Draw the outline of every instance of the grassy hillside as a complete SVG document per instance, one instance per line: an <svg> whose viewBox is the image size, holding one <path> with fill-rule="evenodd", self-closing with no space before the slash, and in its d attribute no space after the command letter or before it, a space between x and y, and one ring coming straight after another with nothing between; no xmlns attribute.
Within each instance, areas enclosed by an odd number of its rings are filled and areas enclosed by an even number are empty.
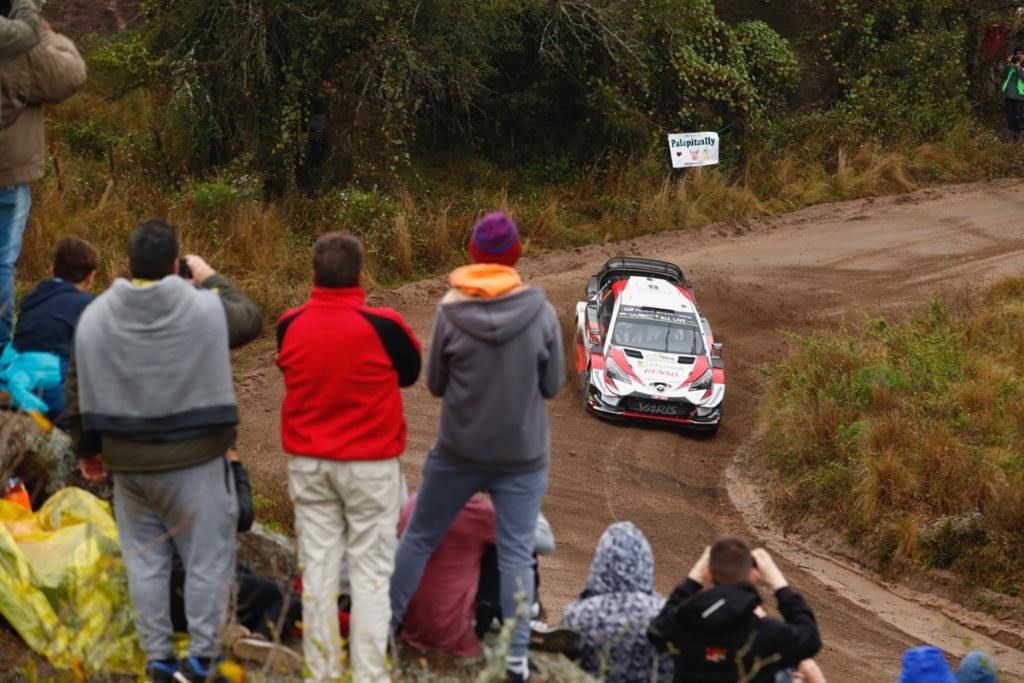
<svg viewBox="0 0 1024 683"><path fill-rule="evenodd" d="M271 318L301 297L308 283L308 248L323 231L348 228L366 241L373 279L389 284L442 271L464 259L464 243L477 215L503 208L521 223L528 252L787 211L822 202L1017 173L1022 151L1007 150L968 100L974 35L966 25L977 18L954 0L898 0L875 12L872 3L801 0L787 8L748 3L719 14L711 0L506 0L481 4L437 0L338 4L330 0L159 3L122 0L101 5L62 0L48 7L58 26L74 32L90 66L88 91L50 111L49 177L34 186L35 202L19 270L22 290L48 272L51 248L64 233L80 233L100 245L104 256L101 282L123 273L125 239L134 223L163 214L181 227L187 249L202 253L251 292ZM712 171L682 173L669 171L664 133L682 130L722 130L723 164ZM797 10L821 25L812 36L793 18ZM925 62L944 75L942 89L921 74ZM815 101L796 101L798 91L813 80Z"/></svg>
<svg viewBox="0 0 1024 683"><path fill-rule="evenodd" d="M1024 590L1024 341L1024 279L1010 279L992 288L977 305L954 309L935 301L907 322L894 324L878 319L842 330L792 338L794 353L785 363L766 369L764 461L780 475L775 504L789 521L816 520L845 533L849 541L869 551L881 567L895 568L907 566L949 568L975 587L986 587L1016 597Z"/></svg>

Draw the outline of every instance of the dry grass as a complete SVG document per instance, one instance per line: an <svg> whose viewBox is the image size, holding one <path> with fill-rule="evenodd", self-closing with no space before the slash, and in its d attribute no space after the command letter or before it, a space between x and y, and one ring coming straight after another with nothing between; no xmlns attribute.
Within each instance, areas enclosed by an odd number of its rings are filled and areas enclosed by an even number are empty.
<svg viewBox="0 0 1024 683"><path fill-rule="evenodd" d="M48 273L52 249L62 235L79 234L99 245L103 255L100 285L125 272L124 246L132 226L149 217L165 216L181 228L185 249L201 254L250 293L270 318L301 300L308 288L308 249L319 233L348 228L367 242L370 282L391 284L440 272L462 262L471 225L486 210L505 210L520 223L527 252L621 239L664 230L693 228L724 220L740 220L780 213L827 201L905 191L930 183L974 179L994 172L1000 152L993 138L965 134L946 141L889 153L871 147L839 151L835 160L810 163L793 154L751 153L742 167L731 172L722 168L668 172L659 153L640 162L584 172L577 180L542 185L474 159L412 171L396 192L352 187L310 198L297 192L269 203L260 199L260 183L243 160L201 177L189 174L184 147L169 131L165 113L152 93L139 92L116 102L84 94L53 110L50 135L51 170L46 180L34 186L35 202L20 264L22 290Z"/></svg>
<svg viewBox="0 0 1024 683"><path fill-rule="evenodd" d="M1020 446L1024 426L1024 345L1020 342L1024 321L1024 280L1016 279L999 283L974 306L955 313L936 301L909 321L896 325L866 322L858 329L793 338L794 354L785 362L767 370L764 457L781 478L776 504L790 521L816 519L831 525L874 554L880 567L898 567L916 564L951 568L974 587L988 587L1016 597L1024 588L1024 514L1020 513L1024 476L1024 454Z"/></svg>

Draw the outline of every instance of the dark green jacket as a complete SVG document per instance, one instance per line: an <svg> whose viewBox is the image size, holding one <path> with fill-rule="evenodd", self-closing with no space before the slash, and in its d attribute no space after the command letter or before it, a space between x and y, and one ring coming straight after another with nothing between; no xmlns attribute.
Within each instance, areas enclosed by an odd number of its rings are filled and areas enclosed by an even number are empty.
<svg viewBox="0 0 1024 683"><path fill-rule="evenodd" d="M181 468L203 463L222 454L236 442L237 426L219 427L199 436L176 442L141 442L128 440L111 435L87 431L83 428L78 399L78 378L73 355L66 382L67 404L67 424L75 452L80 459L102 454L107 467L112 471L156 471ZM256 338L261 331L262 319L258 308L248 297L223 276L215 275L207 279L203 286L218 293L224 306L231 348L237 348Z"/></svg>
<svg viewBox="0 0 1024 683"><path fill-rule="evenodd" d="M1002 88L1003 93L1007 99L1020 100L1024 100L1024 69L1011 64L1008 68L1007 75Z"/></svg>

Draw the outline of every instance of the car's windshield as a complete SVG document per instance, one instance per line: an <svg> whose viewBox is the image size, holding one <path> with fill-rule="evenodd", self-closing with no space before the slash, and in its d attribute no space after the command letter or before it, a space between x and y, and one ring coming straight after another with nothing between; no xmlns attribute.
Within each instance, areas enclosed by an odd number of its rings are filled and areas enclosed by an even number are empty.
<svg viewBox="0 0 1024 683"><path fill-rule="evenodd" d="M626 319L620 318L616 323L612 341L615 345L644 350L681 354L698 355L705 353L703 338L697 326L666 323L648 320Z"/></svg>

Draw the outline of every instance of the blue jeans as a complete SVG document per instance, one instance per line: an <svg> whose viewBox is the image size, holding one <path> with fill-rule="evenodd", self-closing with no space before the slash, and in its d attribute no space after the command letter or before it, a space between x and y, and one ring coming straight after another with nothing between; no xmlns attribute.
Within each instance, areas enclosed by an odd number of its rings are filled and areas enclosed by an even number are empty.
<svg viewBox="0 0 1024 683"><path fill-rule="evenodd" d="M426 563L461 510L474 494L481 491L489 493L496 511L498 564L501 577L501 604L506 620L534 603L534 551L537 520L548 483L548 468L517 474L499 474L470 470L454 465L440 454L435 446L427 457L414 511L398 546L391 586L392 623L395 628L401 623L406 607L417 589ZM530 637L529 616L517 620L511 643L510 656L526 656Z"/></svg>
<svg viewBox="0 0 1024 683"><path fill-rule="evenodd" d="M13 325L15 301L15 267L20 254L23 236L31 204L31 192L28 184L20 184L0 188L0 348L6 346L11 340Z"/></svg>

